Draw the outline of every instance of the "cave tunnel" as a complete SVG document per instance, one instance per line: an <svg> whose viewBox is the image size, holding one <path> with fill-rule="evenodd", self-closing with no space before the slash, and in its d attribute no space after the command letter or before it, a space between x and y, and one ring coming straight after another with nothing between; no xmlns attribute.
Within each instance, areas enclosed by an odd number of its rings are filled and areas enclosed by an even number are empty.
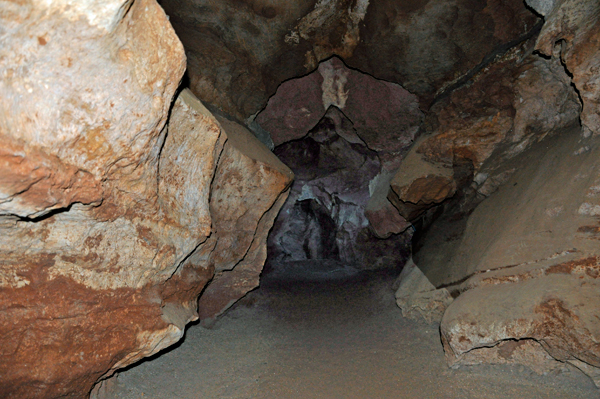
<svg viewBox="0 0 600 399"><path fill-rule="evenodd" d="M77 2L56 0L1 3L0 17L0 398L600 398L600 225L600 2L585 0L221 0L118 0Z"/></svg>

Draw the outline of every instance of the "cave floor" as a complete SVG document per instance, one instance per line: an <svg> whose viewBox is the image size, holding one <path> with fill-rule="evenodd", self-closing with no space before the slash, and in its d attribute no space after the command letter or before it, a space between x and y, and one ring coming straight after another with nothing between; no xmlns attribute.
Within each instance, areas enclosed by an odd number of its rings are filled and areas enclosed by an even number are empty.
<svg viewBox="0 0 600 399"><path fill-rule="evenodd" d="M446 366L437 326L404 319L395 304L392 289L393 276L380 273L362 275L324 282L309 281L292 283L268 281L237 304L209 330L196 324L188 328L184 341L174 349L120 373L107 384L103 397L128 399L269 398L488 398L600 398L600 394L589 378L576 370L540 376L522 366L480 366L451 369Z"/></svg>

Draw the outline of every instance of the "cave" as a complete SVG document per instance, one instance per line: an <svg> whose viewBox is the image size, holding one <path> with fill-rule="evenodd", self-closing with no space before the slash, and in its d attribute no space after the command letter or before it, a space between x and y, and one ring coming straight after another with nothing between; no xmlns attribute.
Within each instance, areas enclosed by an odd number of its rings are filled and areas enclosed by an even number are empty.
<svg viewBox="0 0 600 399"><path fill-rule="evenodd" d="M1 3L0 14L0 398L434 398L600 397L600 165L600 2L587 0L309 0L286 2L279 0L118 0L78 2L56 0Z"/></svg>

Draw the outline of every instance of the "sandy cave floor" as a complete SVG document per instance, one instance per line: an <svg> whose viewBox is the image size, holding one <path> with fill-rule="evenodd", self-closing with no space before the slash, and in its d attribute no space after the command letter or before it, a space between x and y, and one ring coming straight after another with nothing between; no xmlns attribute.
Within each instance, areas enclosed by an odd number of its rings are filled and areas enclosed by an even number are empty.
<svg viewBox="0 0 600 399"><path fill-rule="evenodd" d="M389 273L371 273L327 281L282 282L268 281L237 304L209 330L195 324L188 328L183 342L174 349L120 373L107 384L101 397L126 399L293 398L552 398L600 398L600 394L589 378L576 370L540 376L522 366L480 366L451 369L446 366L437 326L404 319L395 304L391 287L394 277Z"/></svg>

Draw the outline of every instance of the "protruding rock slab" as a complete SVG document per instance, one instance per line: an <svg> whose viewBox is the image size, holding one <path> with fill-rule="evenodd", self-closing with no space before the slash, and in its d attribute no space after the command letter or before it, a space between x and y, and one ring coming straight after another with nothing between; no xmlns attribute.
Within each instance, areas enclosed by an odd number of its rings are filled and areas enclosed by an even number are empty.
<svg viewBox="0 0 600 399"><path fill-rule="evenodd" d="M598 385L597 377L600 366L600 325L597 314L600 303L600 283L598 279L600 268L596 257L552 266L540 271L541 275L531 278L527 274L507 275L495 278L491 276L485 283L460 295L449 307L444 315L441 325L442 337L449 365L510 362L523 363L540 372L558 366L550 361L549 356L562 362L570 363L590 375Z"/></svg>
<svg viewBox="0 0 600 399"><path fill-rule="evenodd" d="M289 193L288 189L294 177L292 171L286 166L245 128L224 118L220 118L220 123L224 130L225 142L212 185L212 195L210 204L211 214L214 219L213 234L209 239L211 250L208 260L210 264L215 266L216 274L199 301L200 318L209 321L219 315L249 291L257 287L266 256L266 242L268 233L278 212Z"/></svg>
<svg viewBox="0 0 600 399"><path fill-rule="evenodd" d="M447 289L436 289L427 278L414 263L411 258L405 265L396 283L398 287L395 294L397 305L401 308L403 316L415 320L419 320L424 319L427 323L440 322L446 309L453 300Z"/></svg>
<svg viewBox="0 0 600 399"><path fill-rule="evenodd" d="M600 364L600 323L597 317L600 300L598 234L599 185L598 162L598 137L582 138L580 127L563 130L539 143L513 160L520 168L495 192L482 202L469 216L464 232L452 244L454 251L437 265L437 271L431 263L424 273L434 276L436 283L460 294L448 308L441 323L441 330L449 363L455 365L489 362L521 362L539 371L557 368L550 358L573 364L598 381L597 377Z"/></svg>
<svg viewBox="0 0 600 399"><path fill-rule="evenodd" d="M452 167L441 164L435 164L427 161L418 151L423 140L419 140L403 160L400 168L391 180L388 198L406 220L412 221L422 214L425 210L440 203L454 194L457 188Z"/></svg>

